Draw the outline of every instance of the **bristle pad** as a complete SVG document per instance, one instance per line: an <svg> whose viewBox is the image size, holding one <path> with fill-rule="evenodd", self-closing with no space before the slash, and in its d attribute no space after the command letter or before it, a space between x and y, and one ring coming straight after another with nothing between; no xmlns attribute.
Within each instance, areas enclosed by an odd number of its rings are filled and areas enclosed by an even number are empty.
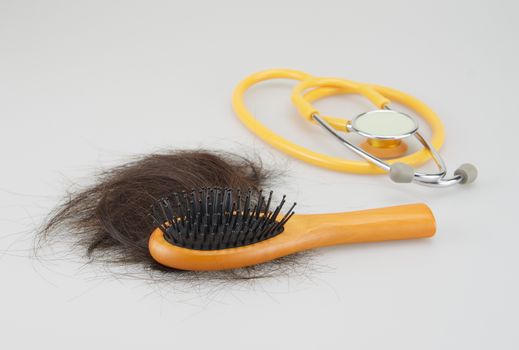
<svg viewBox="0 0 519 350"><path fill-rule="evenodd" d="M272 190L266 199L261 192L255 193L250 189L244 194L239 190L215 188L205 188L189 192L175 193L168 197L159 200L152 206L150 215L156 226L163 231L165 239L172 244L180 247L198 250L214 250L239 247L259 242L273 237L283 232L284 226L294 213L295 202L284 215L280 214L285 203L285 195L277 206L272 205Z"/></svg>

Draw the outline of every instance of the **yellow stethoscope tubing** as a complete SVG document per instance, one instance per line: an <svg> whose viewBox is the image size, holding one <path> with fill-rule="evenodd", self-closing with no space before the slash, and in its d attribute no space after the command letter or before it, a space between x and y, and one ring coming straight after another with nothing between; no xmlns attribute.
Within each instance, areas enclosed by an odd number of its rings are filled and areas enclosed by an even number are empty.
<svg viewBox="0 0 519 350"><path fill-rule="evenodd" d="M422 102L414 97L392 88L377 85L353 82L341 79L316 78L306 73L294 70L284 69L272 69L253 74L241 81L234 90L232 98L232 105L236 114L246 127L270 145L287 154L314 165L337 171L361 174L382 174L386 171L366 161L347 160L316 152L294 143L277 134L258 121L246 106L244 98L246 92L251 86L267 80L276 79L292 79L302 82L294 88L292 100L303 117L307 119L314 113L321 114L310 103L324 97L341 94L359 93L367 97L380 108L384 106L390 101L395 101L407 107L423 118L431 128L432 134L431 143L437 149L441 148L445 137L443 124L435 112ZM388 161L388 163L402 162L412 166L421 165L431 159L429 152L424 148L415 153ZM344 131L348 121L345 119L323 116L323 118L337 130Z"/></svg>

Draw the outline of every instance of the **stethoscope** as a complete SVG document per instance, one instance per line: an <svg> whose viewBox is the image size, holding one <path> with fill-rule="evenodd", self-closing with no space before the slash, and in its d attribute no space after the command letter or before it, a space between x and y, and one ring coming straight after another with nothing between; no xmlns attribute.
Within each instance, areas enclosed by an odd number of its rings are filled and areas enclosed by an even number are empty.
<svg viewBox="0 0 519 350"><path fill-rule="evenodd" d="M232 100L235 113L248 128L269 144L290 155L312 164L334 170L360 174L371 174L388 173L393 182L406 183L413 182L427 186L444 187L456 184L469 184L477 178L477 170L474 165L467 163L460 166L451 177L447 177L447 166L437 150L441 148L445 138L443 124L437 115L424 103L412 96L391 88L336 78L319 78L300 71L284 69L274 69L255 73L239 83L234 92ZM347 160L316 152L289 141L269 129L257 120L245 105L244 94L253 85L269 79L292 79L300 81L293 89L292 101L299 113L303 118L320 126L346 147L367 161ZM316 100L336 94L360 94L369 99L378 108L358 115L352 121L323 115L311 104ZM418 132L418 122L410 115L391 109L389 105L391 101L402 104L418 114L431 128L432 136L430 142ZM413 167L423 164L432 158L439 171L432 173L417 172ZM412 137L416 138L424 148L406 156L407 146L405 141ZM342 134L355 133L365 137L366 141L359 145L352 143Z"/></svg>

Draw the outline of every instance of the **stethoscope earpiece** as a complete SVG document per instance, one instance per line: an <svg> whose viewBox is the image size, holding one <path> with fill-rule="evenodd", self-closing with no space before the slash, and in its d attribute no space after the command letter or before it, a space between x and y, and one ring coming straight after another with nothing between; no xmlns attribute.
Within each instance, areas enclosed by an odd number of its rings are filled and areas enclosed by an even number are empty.
<svg viewBox="0 0 519 350"><path fill-rule="evenodd" d="M460 176L461 178L459 182L461 184L468 184L473 183L476 179L478 175L478 171L477 169L473 164L469 163L464 163L466 164L463 164L455 170L454 175L456 176Z"/></svg>
<svg viewBox="0 0 519 350"><path fill-rule="evenodd" d="M389 176L391 180L397 183L408 183L413 182L415 176L415 172L414 168L404 163L399 162L391 165L389 172ZM465 163L455 170L454 175L454 179L458 179L458 183L463 185L465 184L469 184L475 181L478 173L477 169L474 165L469 163ZM427 183L430 184L435 184L433 183Z"/></svg>
<svg viewBox="0 0 519 350"><path fill-rule="evenodd" d="M412 183L415 173L414 168L404 163L399 162L391 165L389 172L389 176L392 181L398 183Z"/></svg>

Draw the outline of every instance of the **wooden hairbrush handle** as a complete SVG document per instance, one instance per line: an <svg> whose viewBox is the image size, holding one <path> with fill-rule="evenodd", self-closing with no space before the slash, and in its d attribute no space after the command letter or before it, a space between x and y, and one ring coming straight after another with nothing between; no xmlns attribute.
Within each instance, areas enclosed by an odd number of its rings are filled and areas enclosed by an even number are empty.
<svg viewBox="0 0 519 350"><path fill-rule="evenodd" d="M285 239L296 242L299 249L309 249L326 246L343 244L381 241L410 239L430 237L435 234L435 221L431 210L424 204L412 204L350 212L323 214L295 215L285 226L286 234Z"/></svg>

